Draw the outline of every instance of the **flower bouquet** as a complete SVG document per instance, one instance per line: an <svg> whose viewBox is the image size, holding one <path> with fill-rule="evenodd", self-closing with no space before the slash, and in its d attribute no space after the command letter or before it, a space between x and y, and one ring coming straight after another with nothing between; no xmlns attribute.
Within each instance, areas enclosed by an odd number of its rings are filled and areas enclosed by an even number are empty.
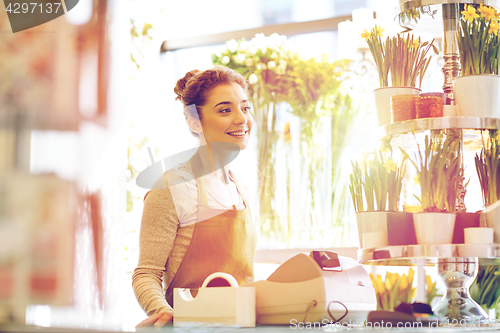
<svg viewBox="0 0 500 333"><path fill-rule="evenodd" d="M461 14L457 31L457 44L459 53L462 75L454 79L454 93L459 115L464 116L491 117L500 117L500 65L499 60L500 42L498 34L499 28L498 12L492 7L480 5L465 5Z"/></svg>
<svg viewBox="0 0 500 333"><path fill-rule="evenodd" d="M342 206L337 212L333 212L338 200L345 199L337 183L339 178L336 170L340 170L341 154L346 138L355 113L352 104L352 100L342 87L342 76L349 71L349 61L332 61L325 56L313 58L305 58L289 48L285 36L274 34L267 37L262 34L258 34L249 41L244 39L227 41L225 50L219 54L212 54L213 64L224 65L244 75L249 82L249 96L257 126L258 174L261 234L266 237L281 237L272 242L283 241L289 243L293 232L299 238L307 238L299 230L310 230L312 239L312 232L325 232L321 228L330 228L330 220L337 222ZM331 188L337 188L337 195L334 200L332 192L332 219L321 219L320 204L315 205L316 198L321 198L318 174L325 171L321 169L324 150L316 141L322 125L321 117L331 117L332 149L332 181ZM305 200L311 202L306 210L299 209L293 203L293 186L287 186L285 205L277 204L278 191L282 190L276 182L278 171L286 174L286 184L291 184L290 178L301 178L301 184L305 184L307 188ZM291 139L294 131L289 124L285 132L280 125L280 109L285 108L300 119L300 168L292 167ZM286 138L284 145L287 151L285 164L287 170L276 170L277 149L280 137ZM310 224L314 216L316 227L311 229ZM318 222L328 224L319 227Z"/></svg>
<svg viewBox="0 0 500 333"><path fill-rule="evenodd" d="M376 291L377 299L377 310L393 311L401 303L411 303L416 296L417 289L412 286L415 271L411 268L409 268L408 275L404 274L400 275L396 273L387 272L384 281L382 281L382 277L378 274L374 275L371 272L369 275Z"/></svg>

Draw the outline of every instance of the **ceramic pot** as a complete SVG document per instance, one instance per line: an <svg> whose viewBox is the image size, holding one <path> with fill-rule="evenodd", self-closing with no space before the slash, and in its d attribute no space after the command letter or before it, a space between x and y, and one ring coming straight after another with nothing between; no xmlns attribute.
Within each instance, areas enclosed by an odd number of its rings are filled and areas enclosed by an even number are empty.
<svg viewBox="0 0 500 333"><path fill-rule="evenodd" d="M390 212L384 211L375 211L371 212L357 212L356 215L357 224L359 240L359 247L362 248L363 246L363 233L387 232L387 222L388 216Z"/></svg>
<svg viewBox="0 0 500 333"><path fill-rule="evenodd" d="M457 107L457 112L458 116L488 117L489 118L500 118L500 76L496 75L469 75L465 76L454 78L454 94Z"/></svg>
<svg viewBox="0 0 500 333"><path fill-rule="evenodd" d="M493 228L494 232L494 243L500 244L500 201L497 201L497 202L486 207L484 211L486 222L486 226L490 228Z"/></svg>
<svg viewBox="0 0 500 333"><path fill-rule="evenodd" d="M421 92L420 97L425 97L432 96L439 97L443 98L443 104L446 105L447 103L447 94L443 92L428 92L426 93L422 93Z"/></svg>
<svg viewBox="0 0 500 333"><path fill-rule="evenodd" d="M413 219L413 214L406 212L390 212L388 215L387 223L388 245L412 245L417 244L415 231Z"/></svg>
<svg viewBox="0 0 500 333"><path fill-rule="evenodd" d="M377 113L378 123L379 126L385 125L391 123L391 97L398 95L420 95L421 90L417 88L405 87L386 87L374 90L375 105Z"/></svg>
<svg viewBox="0 0 500 333"><path fill-rule="evenodd" d="M420 213L414 213L413 218L417 242L419 244L451 244L452 242L456 217L455 213L433 212L424 212Z"/></svg>
<svg viewBox="0 0 500 333"><path fill-rule="evenodd" d="M474 213L456 213L456 218L453 237L452 244L464 244L464 228L474 228L480 226L480 213Z"/></svg>

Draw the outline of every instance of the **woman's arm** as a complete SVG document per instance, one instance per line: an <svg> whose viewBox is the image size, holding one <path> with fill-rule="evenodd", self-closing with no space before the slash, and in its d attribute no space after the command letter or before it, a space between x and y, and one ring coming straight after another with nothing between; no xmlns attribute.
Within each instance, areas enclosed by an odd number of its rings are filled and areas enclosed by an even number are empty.
<svg viewBox="0 0 500 333"><path fill-rule="evenodd" d="M172 310L166 301L162 283L167 261L172 251L177 231L179 224L177 215L170 191L171 190L152 190L146 194L140 232L140 245L139 262L137 267L134 272L132 279L132 285L137 299L140 305L147 314L149 316L163 312Z"/></svg>

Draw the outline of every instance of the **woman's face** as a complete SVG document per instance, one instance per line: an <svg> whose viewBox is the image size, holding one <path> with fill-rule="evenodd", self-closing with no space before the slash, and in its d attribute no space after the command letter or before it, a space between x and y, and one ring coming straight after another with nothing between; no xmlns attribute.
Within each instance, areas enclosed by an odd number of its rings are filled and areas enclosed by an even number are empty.
<svg viewBox="0 0 500 333"><path fill-rule="evenodd" d="M254 120L250 112L250 106L246 94L241 86L235 82L229 84L219 85L212 90L205 105L201 107L201 124L205 140L209 142L231 142L237 144L242 151L247 147L251 130L253 126Z"/></svg>

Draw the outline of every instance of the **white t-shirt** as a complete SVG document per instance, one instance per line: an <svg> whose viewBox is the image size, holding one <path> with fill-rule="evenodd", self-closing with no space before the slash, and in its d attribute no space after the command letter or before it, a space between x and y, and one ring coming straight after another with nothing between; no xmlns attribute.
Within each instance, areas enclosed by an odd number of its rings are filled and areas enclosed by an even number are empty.
<svg viewBox="0 0 500 333"><path fill-rule="evenodd" d="M167 178L179 221L180 226L187 226L197 222L198 188L193 174L186 164L180 164L165 173ZM225 206L221 203L220 196L212 190L206 181L205 186L207 194L208 207L215 209L232 209L234 208ZM245 208L242 198L240 193L237 198L238 202L235 203L236 209L241 210ZM236 185L231 176L229 176L229 186L232 193L238 193Z"/></svg>

